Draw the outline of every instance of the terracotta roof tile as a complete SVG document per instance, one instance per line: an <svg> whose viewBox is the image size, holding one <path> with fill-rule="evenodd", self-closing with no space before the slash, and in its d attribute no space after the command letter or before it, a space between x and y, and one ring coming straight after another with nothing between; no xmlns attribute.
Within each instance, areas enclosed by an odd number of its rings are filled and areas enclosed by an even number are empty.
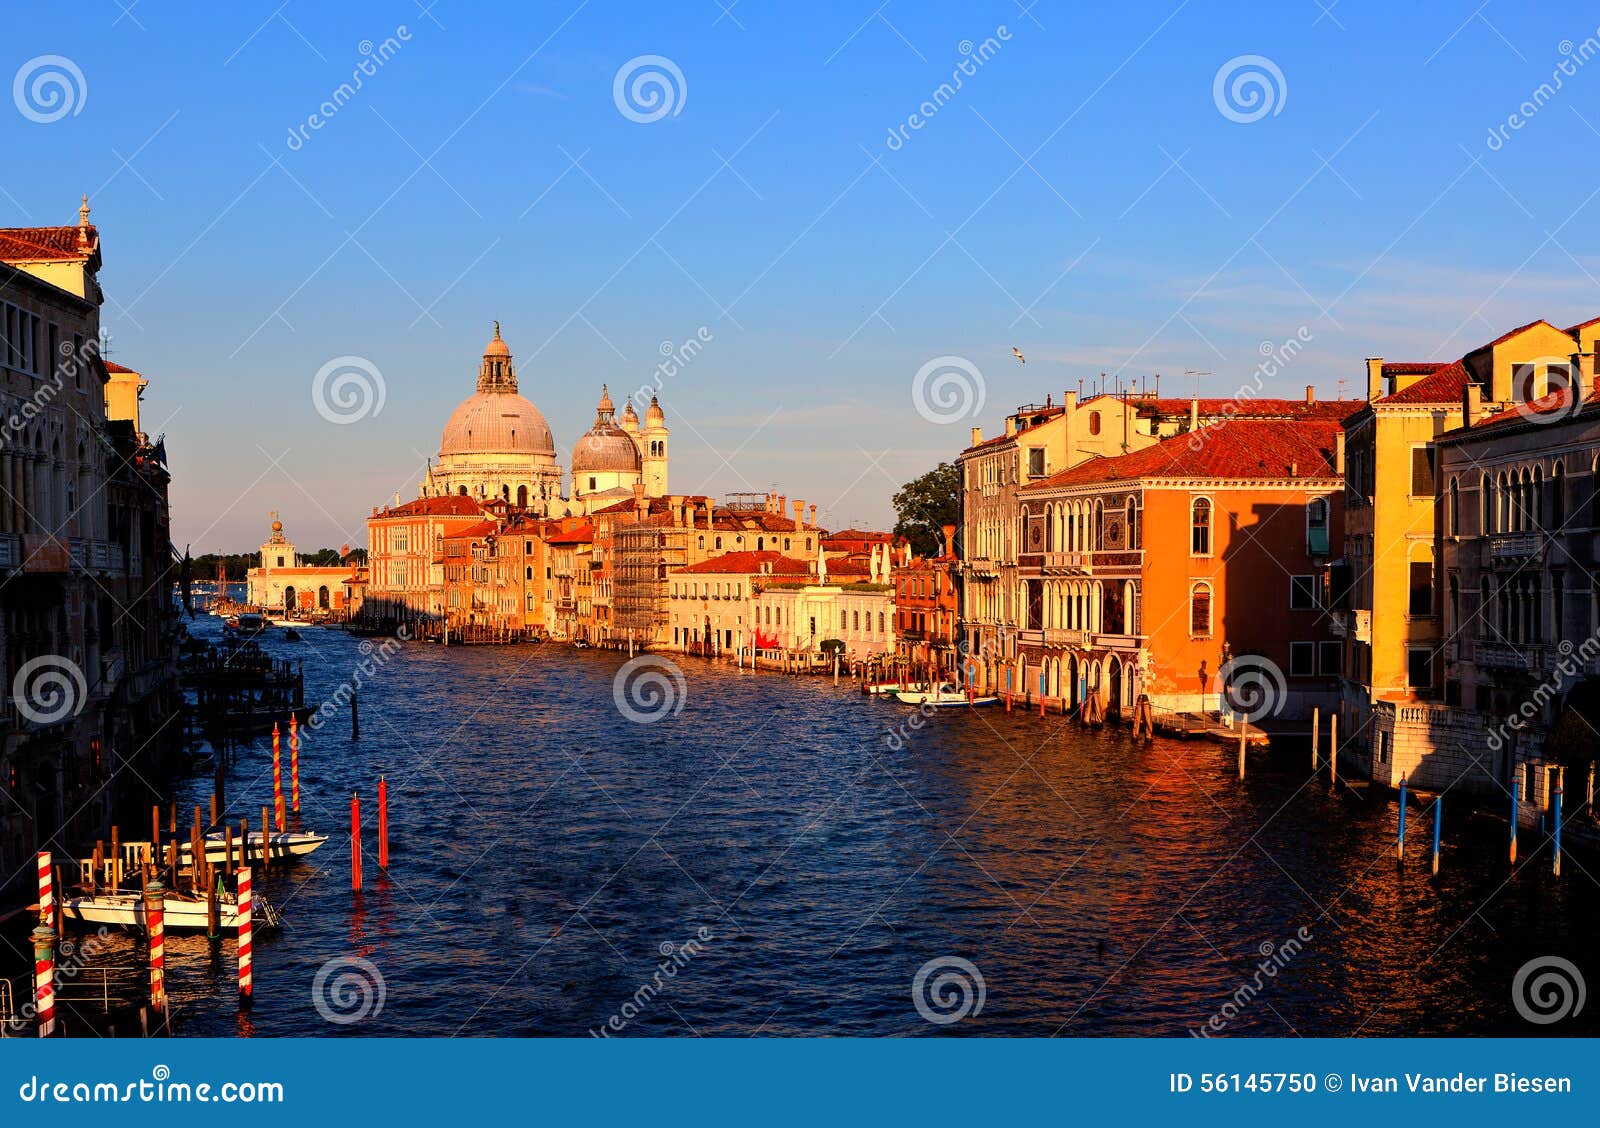
<svg viewBox="0 0 1600 1128"><path fill-rule="evenodd" d="M1466 385L1473 380L1461 360L1442 367L1401 391L1380 398L1377 402L1381 404L1460 404Z"/></svg>
<svg viewBox="0 0 1600 1128"><path fill-rule="evenodd" d="M774 574L805 574L808 570L807 562L784 556L780 553L768 550L756 551L737 551L728 553L677 569L675 573L688 574L760 574L769 564Z"/></svg>
<svg viewBox="0 0 1600 1128"><path fill-rule="evenodd" d="M395 507L382 509L375 516L379 518L433 515L438 516L475 516L482 513L482 508L474 499L457 495L443 495L434 497L420 498Z"/></svg>
<svg viewBox="0 0 1600 1128"><path fill-rule="evenodd" d="M1109 481L1155 478L1261 479L1291 477L1291 468L1303 479L1333 477L1333 450L1340 427L1336 420L1324 419L1282 421L1236 419L1209 424L1194 432L1174 436L1154 446L1122 456L1095 459L1024 488L1028 491Z"/></svg>
<svg viewBox="0 0 1600 1128"><path fill-rule="evenodd" d="M79 247L79 230L78 226L0 228L0 261L70 260L80 258L92 252L98 240L97 228L90 224L88 231L90 244L87 250Z"/></svg>

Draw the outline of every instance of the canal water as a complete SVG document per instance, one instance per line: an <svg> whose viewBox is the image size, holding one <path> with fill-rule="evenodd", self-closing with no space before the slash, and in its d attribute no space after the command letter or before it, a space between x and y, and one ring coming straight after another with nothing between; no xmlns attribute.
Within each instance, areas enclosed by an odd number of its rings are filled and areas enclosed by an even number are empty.
<svg viewBox="0 0 1600 1128"><path fill-rule="evenodd" d="M1593 858L1569 853L1562 879L1551 876L1549 847L1525 831L1520 871L1508 868L1505 821L1447 800L1442 874L1430 875L1431 815L1413 807L1406 865L1395 861L1395 798L1311 780L1305 753L1252 751L1248 781L1238 782L1232 748L1164 739L1149 745L1020 712L946 710L929 717L833 685L676 658L683 680L632 680L618 705L613 690L627 655L557 646L442 648L307 630L298 644L269 633L265 649L304 661L308 702L332 697L364 661L358 741L343 707L302 745L303 825L335 837L305 864L257 883L283 914L283 931L256 937L256 1008L241 1021L232 992L232 939L213 962L202 939L168 941L175 1032L184 1035L814 1035L1286 1035L1600 1034L1600 1005L1553 1025L1530 1024L1513 1004L1513 979L1530 959L1563 956L1595 980L1600 901ZM271 802L269 743L263 739L231 766L227 793L234 820ZM366 828L366 890L351 893L347 821L351 791L361 792ZM383 774L390 790L391 859L386 876L375 866L375 784ZM209 778L179 785L182 804L207 802Z"/></svg>

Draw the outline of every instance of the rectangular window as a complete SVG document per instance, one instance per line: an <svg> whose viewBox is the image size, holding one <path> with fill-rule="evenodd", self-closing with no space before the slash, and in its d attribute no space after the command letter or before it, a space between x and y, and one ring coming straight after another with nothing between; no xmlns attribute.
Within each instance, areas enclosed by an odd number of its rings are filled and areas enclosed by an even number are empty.
<svg viewBox="0 0 1600 1128"><path fill-rule="evenodd" d="M1338 676L1342 674L1343 658L1343 644L1338 641L1323 641L1318 643L1319 673L1326 676Z"/></svg>
<svg viewBox="0 0 1600 1128"><path fill-rule="evenodd" d="M1292 575L1290 579L1290 610L1308 610L1315 609L1317 602L1317 577L1310 575Z"/></svg>
<svg viewBox="0 0 1600 1128"><path fill-rule="evenodd" d="M1299 677L1306 677L1315 674L1315 644L1311 642L1290 642L1290 676Z"/></svg>
<svg viewBox="0 0 1600 1128"><path fill-rule="evenodd" d="M1413 689L1428 689L1432 686L1431 665L1431 650L1426 647L1407 648L1407 686Z"/></svg>
<svg viewBox="0 0 1600 1128"><path fill-rule="evenodd" d="M1045 449L1037 447L1028 448L1028 472L1031 477L1041 477L1045 475Z"/></svg>
<svg viewBox="0 0 1600 1128"><path fill-rule="evenodd" d="M1414 446L1412 452L1411 495L1415 497L1432 497L1434 490L1434 450L1428 446Z"/></svg>
<svg viewBox="0 0 1600 1128"><path fill-rule="evenodd" d="M1196 638L1209 638L1211 633L1211 592L1209 586L1201 584L1191 592L1191 635Z"/></svg>
<svg viewBox="0 0 1600 1128"><path fill-rule="evenodd" d="M1410 563L1410 587L1409 614L1416 616L1426 616L1433 614L1432 599L1432 564L1428 561L1418 561Z"/></svg>

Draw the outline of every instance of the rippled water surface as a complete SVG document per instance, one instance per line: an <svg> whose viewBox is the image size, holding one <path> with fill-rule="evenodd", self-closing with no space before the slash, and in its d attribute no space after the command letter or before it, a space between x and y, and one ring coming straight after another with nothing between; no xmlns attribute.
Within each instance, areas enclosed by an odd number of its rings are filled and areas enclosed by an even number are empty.
<svg viewBox="0 0 1600 1128"><path fill-rule="evenodd" d="M1304 753L1252 752L1249 781L1237 782L1232 751L1210 743L1161 740L1148 746L1019 713L946 711L896 742L885 736L913 714L816 679L790 679L682 659L688 693L681 712L651 724L630 723L612 703L613 676L627 656L559 647L455 648L404 646L361 692L361 740L350 741L347 711L303 745L304 826L337 835L307 864L264 883L287 926L256 941L257 1007L241 1024L230 989L232 940L214 965L198 939L168 945L180 1034L584 1035L616 1018L622 1035L979 1034L1186 1035L1250 987L1222 1029L1230 1034L1600 1033L1599 1006L1554 1027L1531 1027L1511 1006L1512 976L1532 956L1562 954L1590 971L1600 903L1589 857L1573 856L1562 880L1550 876L1548 847L1514 877L1507 872L1504 824L1455 804L1446 817L1444 873L1433 879L1427 862L1430 816L1413 809L1409 864L1394 861L1395 801L1309 781ZM382 1010L354 1025L329 1024L313 1005L313 980L327 960L366 958L384 979ZM912 1000L918 969L941 956L968 959L983 979L982 1010L948 1026L925 1022ZM306 631L304 642L267 641L272 652L304 657L309 700L329 695L362 658L361 641L333 631ZM228 797L236 817L270 802L269 755L264 741L231 766ZM360 790L367 819L367 889L351 894L347 835L350 792ZM390 781L392 848L387 878L375 866L375 788L380 772ZM204 801L209 780L181 788L184 802ZM673 960L660 954L693 940L700 950ZM1306 929L1302 951L1280 947Z"/></svg>

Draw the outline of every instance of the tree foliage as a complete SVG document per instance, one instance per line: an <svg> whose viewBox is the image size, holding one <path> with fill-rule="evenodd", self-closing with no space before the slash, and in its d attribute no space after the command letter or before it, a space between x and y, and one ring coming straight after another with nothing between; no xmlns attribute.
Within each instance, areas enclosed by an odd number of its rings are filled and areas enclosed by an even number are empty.
<svg viewBox="0 0 1600 1128"><path fill-rule="evenodd" d="M959 465L944 461L904 486L892 497L898 520L892 532L909 540L915 553L922 556L937 556L943 553L943 525L956 525L958 545L961 524L960 507L961 482Z"/></svg>

